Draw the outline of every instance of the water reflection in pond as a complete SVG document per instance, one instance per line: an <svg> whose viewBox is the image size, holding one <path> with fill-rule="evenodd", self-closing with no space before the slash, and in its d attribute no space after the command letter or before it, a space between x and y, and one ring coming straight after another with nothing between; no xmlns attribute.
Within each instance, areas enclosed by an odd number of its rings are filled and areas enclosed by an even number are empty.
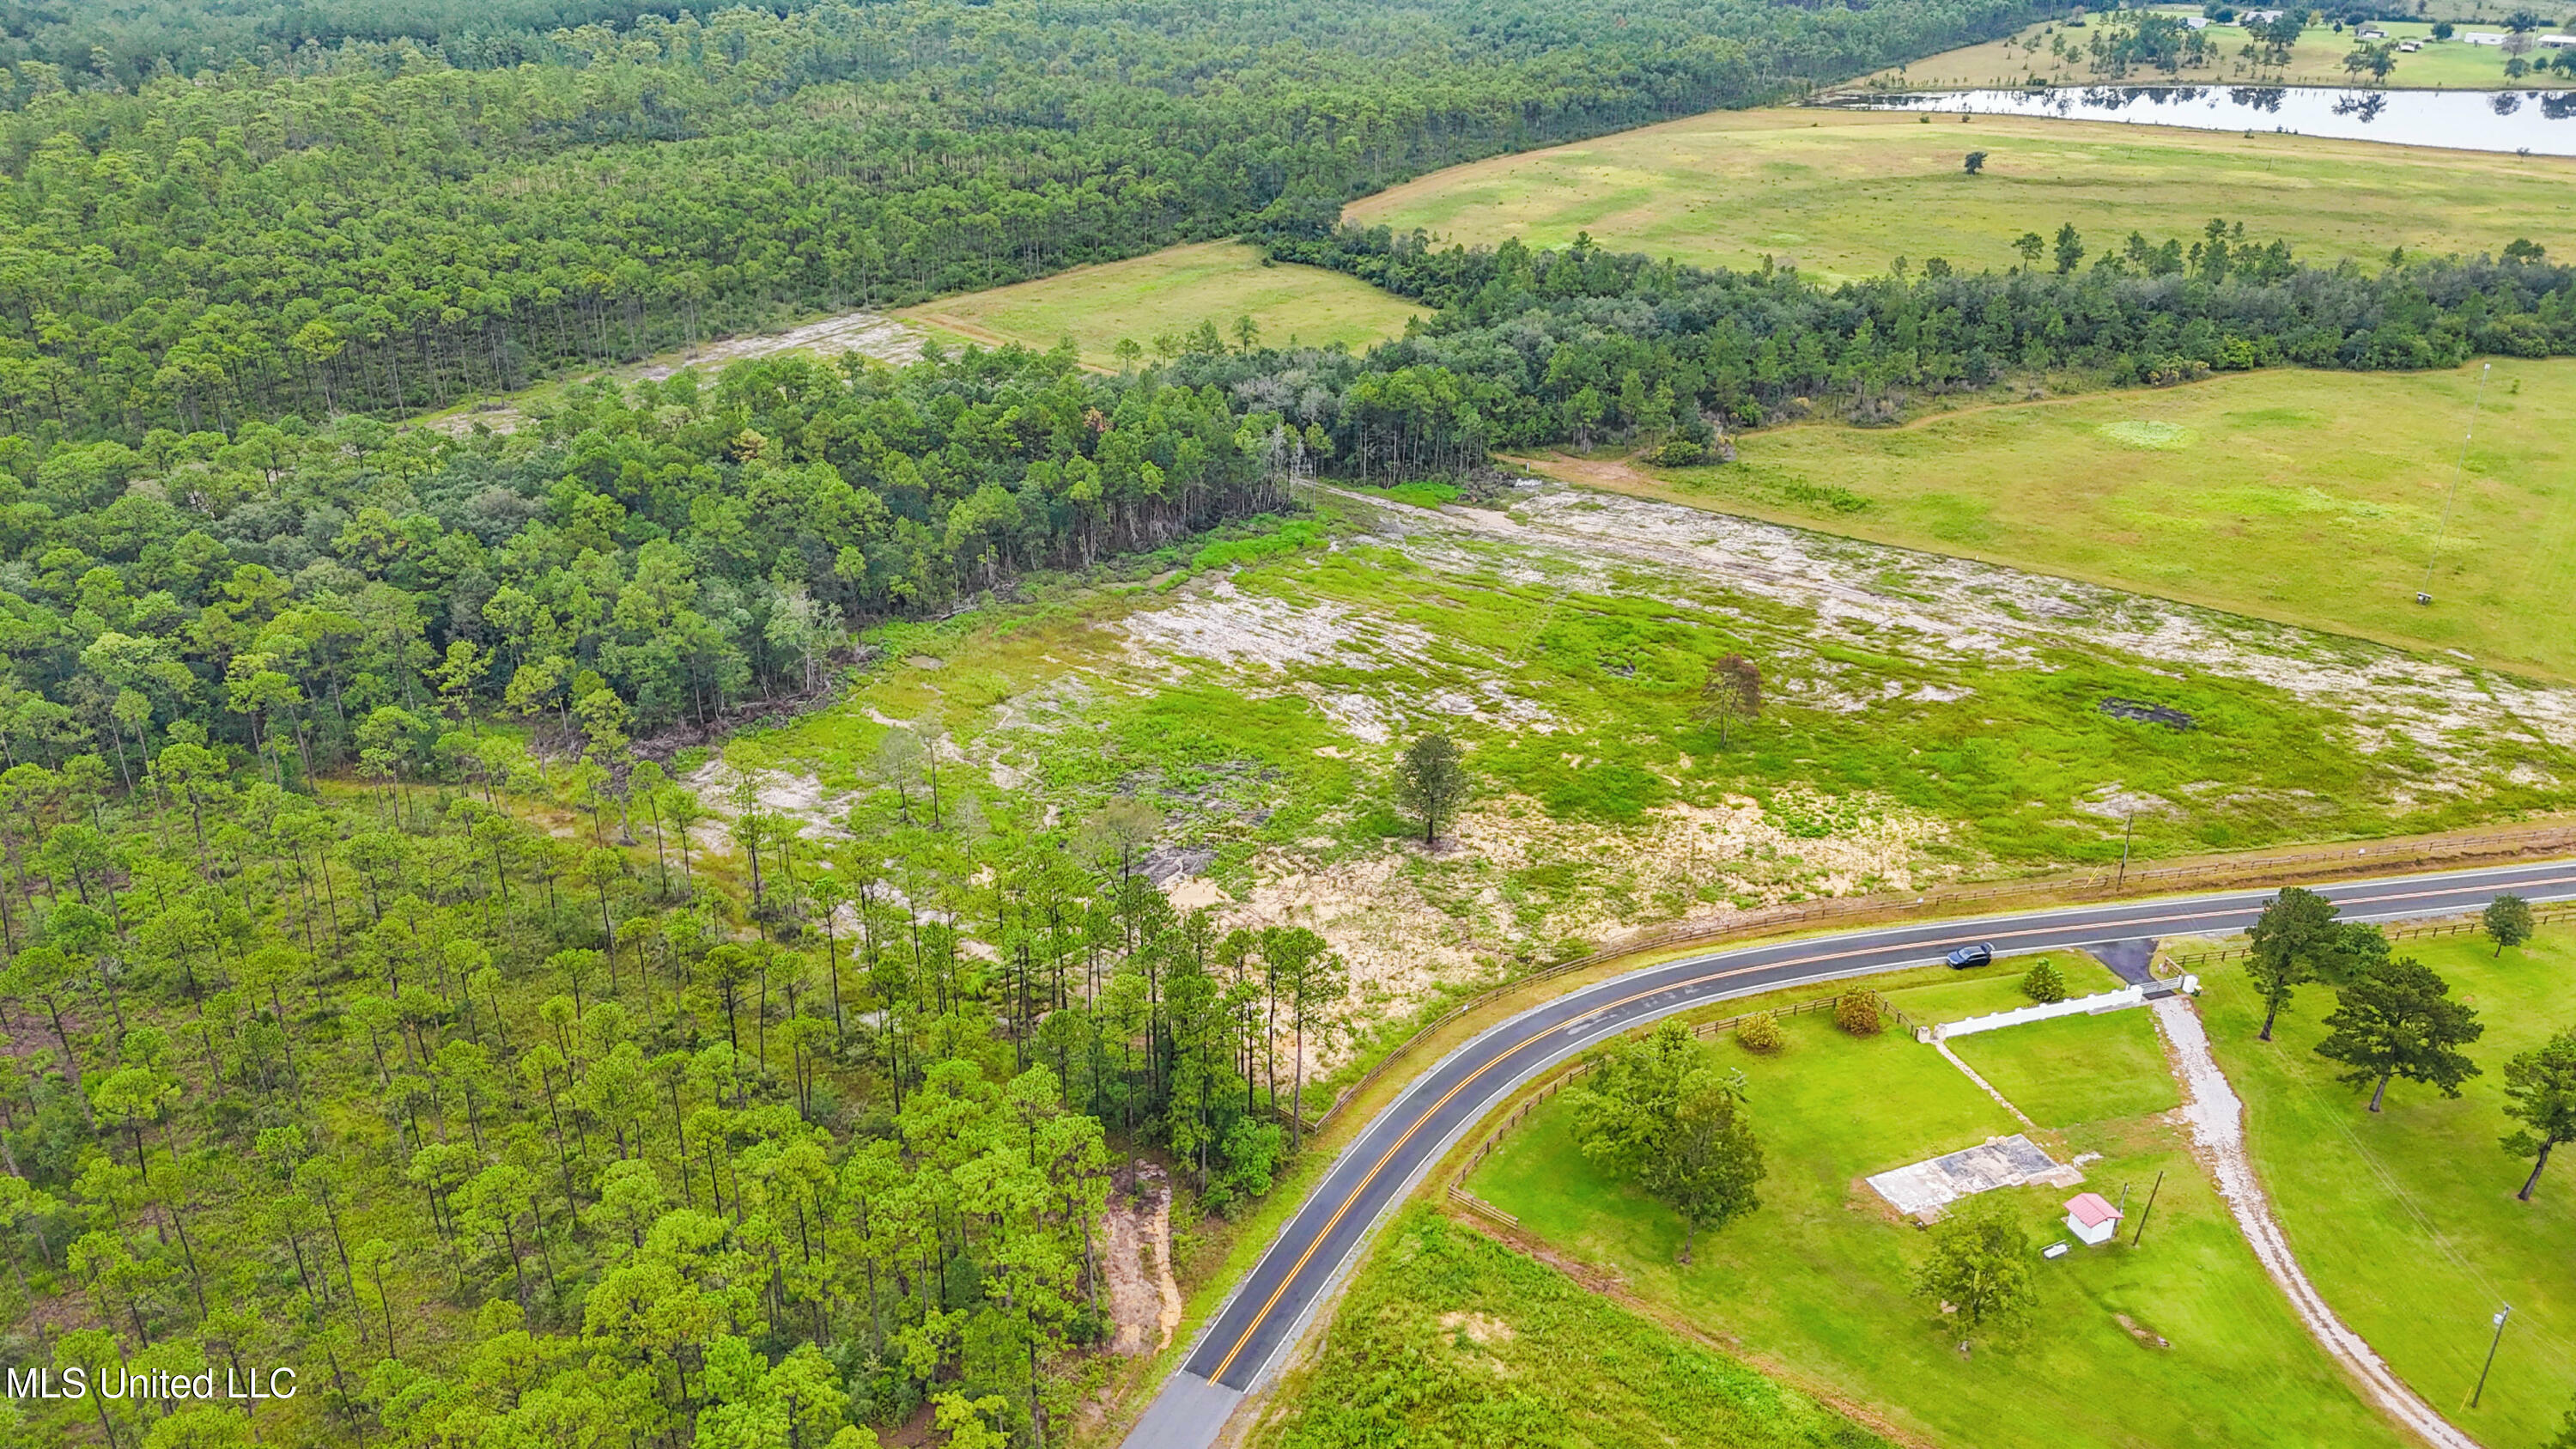
<svg viewBox="0 0 2576 1449"><path fill-rule="evenodd" d="M2371 90L2278 86L2106 86L1843 96L1826 103L1854 108L2054 117L2255 132L2275 132L2474 150L2576 156L2576 92Z"/></svg>

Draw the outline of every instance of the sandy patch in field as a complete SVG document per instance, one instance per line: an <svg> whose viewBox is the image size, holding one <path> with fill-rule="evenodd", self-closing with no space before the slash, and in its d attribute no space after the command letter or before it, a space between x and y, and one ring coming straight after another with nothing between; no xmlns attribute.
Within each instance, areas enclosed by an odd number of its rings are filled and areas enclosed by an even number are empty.
<svg viewBox="0 0 2576 1449"><path fill-rule="evenodd" d="M702 344L695 349L652 359L642 364L604 370L600 375L619 382L665 379L683 369L696 368L713 373L733 361L752 360L790 352L810 352L827 362L849 351L899 366L920 359L924 334L914 325L882 313L861 310L820 319L781 332L743 335ZM427 421L420 426L454 437L469 437L478 423L496 434L512 434L528 420L514 404L491 399L468 407L465 411Z"/></svg>
<svg viewBox="0 0 2576 1449"><path fill-rule="evenodd" d="M1120 623L1127 637L1126 659L1141 669L1171 678L1178 660L1206 661L1228 669L1316 667L1383 673L1426 661L1432 641L1424 631L1404 623L1368 618L1352 608L1326 601L1295 603L1276 597L1244 593L1227 577L1209 586L1185 591L1170 606L1134 613Z"/></svg>
<svg viewBox="0 0 2576 1449"><path fill-rule="evenodd" d="M1652 921L1712 922L1795 896L1839 895L1865 889L1908 890L1928 882L1916 864L1920 847L1949 834L1944 823L1902 811L1862 811L1850 828L1821 838L1794 838L1755 801L1735 798L1718 807L1666 806L1637 827L1618 828L1552 820L1534 800L1504 799L1481 803L1464 814L1428 862L1418 841L1393 842L1351 857L1320 862L1303 852L1272 848L1251 861L1252 887L1217 915L1224 926L1296 925L1317 931L1350 966L1344 1013L1369 1020L1408 1010L1444 985L1494 971L1504 962L1546 954L1570 935L1603 942ZM1505 889L1513 872L1556 862L1607 863L1594 890L1556 891L1558 906L1533 920L1515 915ZM1335 1066L1350 1048L1336 1033L1309 1033L1308 1074ZM1679 917L1637 903L1678 898L1693 902ZM1716 905L1695 900L1702 885L1716 885L1730 899ZM1468 912L1442 908L1464 897L1475 904Z"/></svg>
<svg viewBox="0 0 2576 1449"><path fill-rule="evenodd" d="M789 352L811 352L828 361L848 351L899 365L920 359L924 333L910 324L882 313L862 310L820 319L781 332L734 337L703 345L693 354L647 363L631 373L632 378L661 380L686 367L719 369L730 362L768 357Z"/></svg>
<svg viewBox="0 0 2576 1449"><path fill-rule="evenodd" d="M1283 687L1305 698L1339 729L1365 744L1387 745L1399 731L1438 718L1474 718L1499 728L1549 734L1564 726L1546 707L1513 691L1501 676L1479 679L1469 688L1424 689L1410 682L1418 671L1431 665L1435 640L1424 630L1408 623L1372 617L1355 608L1330 601L1295 601L1267 594L1246 593L1229 578L1182 591L1169 606L1133 614L1120 622L1126 663L1166 681L1178 681L1193 668L1211 666L1235 676L1229 683L1258 692L1271 688L1271 677L1307 667L1381 676L1386 682L1374 691L1304 679L1288 680Z"/></svg>
<svg viewBox="0 0 2576 1449"><path fill-rule="evenodd" d="M1413 507L1376 497L1342 494L1375 509L1390 544L1439 567L1477 562L1461 550L1442 560L1441 540L1475 538L1511 545L1541 578L1575 577L1586 590L1659 596L1655 580L1679 575L1815 612L1818 635L1878 651L1896 629L1916 650L2043 670L2042 646L2091 647L2180 674L2212 674L2264 684L2355 718L2359 747L2372 753L2400 740L2440 764L2455 765L2498 737L2520 737L2576 749L2576 689L2531 684L2381 646L1998 566L1872 544L1650 500L1531 480L1515 491L1509 510ZM1834 709L1863 708L1904 688L1842 689L1828 667L1783 690L1801 704ZM2468 772L2444 770L2430 790L2472 788Z"/></svg>
<svg viewBox="0 0 2576 1449"><path fill-rule="evenodd" d="M763 811L797 820L800 837L847 838L847 831L841 822L849 809L845 798L828 793L816 777L791 770L769 770L757 797ZM698 796L710 814L722 821L731 821L736 813L731 803L734 775L721 759L709 761L682 779Z"/></svg>

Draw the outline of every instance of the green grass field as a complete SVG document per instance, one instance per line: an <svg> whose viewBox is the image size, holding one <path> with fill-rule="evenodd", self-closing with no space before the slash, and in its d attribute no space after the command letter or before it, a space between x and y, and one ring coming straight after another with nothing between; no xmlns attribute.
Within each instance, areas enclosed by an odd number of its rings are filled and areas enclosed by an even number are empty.
<svg viewBox="0 0 2576 1449"><path fill-rule="evenodd" d="M1861 1449L1884 1442L1814 1400L1603 1300L1556 1271L1418 1207L1392 1223L1352 1282L1317 1359L1294 1370L1250 1442L1265 1449L1350 1449L1398 1444L1548 1446L1570 1449L1660 1449L1673 1444L1724 1445L1732 1449Z"/></svg>
<svg viewBox="0 0 2576 1449"><path fill-rule="evenodd" d="M1946 971L1919 985L1879 988L1913 1019L1925 1025L1951 1022L2032 1004L2019 985L2033 958L2005 957L1986 967L1965 971ZM2081 952L2056 952L2048 956L2065 981L2070 995L2079 996L2117 989L2121 983L2115 973Z"/></svg>
<svg viewBox="0 0 2576 1449"><path fill-rule="evenodd" d="M2052 85L2102 84L2086 58L2066 59L2052 55L2051 40L2061 36L2080 48L2089 37L2092 27L2070 28L2051 22L2029 27L2012 38L1943 53L1868 77L1869 86L1922 89L2013 87L2036 81ZM2508 57L2500 46L2431 40L2431 20L2374 22L2393 42L2418 41L2423 49L2400 56L2385 85L2398 88L2555 89L2566 86L2565 77L2547 73L2516 79L2506 73ZM2344 87L2354 82L2342 62L2359 44L2355 27L2311 26L2301 36L2286 67L2260 73L2266 82ZM2212 62L2171 74L2135 69L2119 83L2131 85L2249 82L2257 76L2241 52L2248 40L2242 28L2211 30L2219 49ZM2460 32L2502 32L2503 6L2481 18L2456 21ZM2535 48L2526 61L2546 60L2553 52ZM2195 7L2156 7L2194 16L2202 12Z"/></svg>
<svg viewBox="0 0 2576 1449"><path fill-rule="evenodd" d="M1258 249L1231 241L1170 248L1124 261L1074 269L1055 276L922 304L897 314L961 338L991 345L1014 341L1041 351L1070 335L1086 364L1115 368L1114 346L1123 338L1135 341L1150 359L1158 353L1157 339L1179 339L1207 320L1233 346L1235 320L1249 314L1268 343L1345 344L1357 350L1403 332L1407 319L1425 310L1356 279L1322 269L1291 265L1264 266Z"/></svg>
<svg viewBox="0 0 2576 1449"><path fill-rule="evenodd" d="M2576 405L2576 363L2497 359L2480 407L2464 485L2440 547L2429 610L2413 602L2441 525L2477 383L2477 365L2449 373L2363 375L2282 370L2220 377L2195 385L1960 411L1881 431L1812 424L1745 435L1737 464L1658 472L1682 501L1933 551L1983 558L2407 647L2460 650L2485 663L2562 679L2576 677L2576 633L2565 626L2565 604L2576 587L2576 493L2562 421Z"/></svg>
<svg viewBox="0 0 2576 1449"><path fill-rule="evenodd" d="M1861 1177L2019 1127L1934 1051L1895 1034L1855 1042L1815 1016L1784 1021L1789 1048L1774 1059L1726 1049L1726 1060L1745 1069L1770 1167L1760 1211L1702 1242L1694 1265L1676 1264L1681 1228L1668 1212L1592 1170L1572 1144L1566 1095L1542 1105L1469 1184L1571 1256L1620 1274L1632 1290L1840 1401L1867 1405L1905 1435L1980 1449L2077 1449L2252 1444L2348 1449L2401 1444L2306 1336L2247 1248L2175 1128L2141 1117L2094 1123L2064 1133L2065 1148L2106 1154L2086 1169L2091 1189L2141 1200L2159 1170L2167 1174L2142 1248L2085 1249L2040 1269L2041 1302L2025 1334L1963 1356L1906 1288L1925 1238L1891 1218ZM2064 1189L2002 1193L2038 1244L2058 1239Z"/></svg>
<svg viewBox="0 0 2576 1449"><path fill-rule="evenodd" d="M1950 1039L1949 1048L2042 1127L2058 1129L2162 1113L2180 1104L2180 1093L2171 1079L2153 1023L2146 1009L2134 1008L2102 1014L2061 1017Z"/></svg>
<svg viewBox="0 0 2576 1449"><path fill-rule="evenodd" d="M2433 965L2480 1014L2488 1029L2469 1052L2485 1069L2452 1101L2430 1087L2392 1083L2381 1115L2366 1113L2366 1095L2334 1080L2336 1066L2313 1053L2333 1001L2329 988L2306 986L2268 1045L2255 1040L2261 1009L2239 972L2208 976L2203 1006L2217 1054L2247 1106L2250 1143L2280 1218L2309 1275L2338 1311L2424 1398L2485 1445L2526 1446L2545 1441L2576 1396L2576 1165L2563 1151L2529 1204L2514 1199L2530 1164L2501 1151L2497 1141L2512 1125L2502 1110L2501 1067L2509 1057L2576 1023L2576 934L2558 926L2498 959L2478 937L2401 942L2398 950ZM2492 1333L2489 1315L2508 1302L2514 1309L2479 1409L2465 1407Z"/></svg>
<svg viewBox="0 0 2576 1449"><path fill-rule="evenodd" d="M2488 252L2524 235L2563 255L2576 247L2576 160L2446 152L2377 144L2026 118L1938 117L1776 109L1713 113L1561 147L1451 168L1352 203L1348 218L1488 245L1516 235L1531 245L1562 246L1586 230L1603 246L1707 265L1756 266L1766 254L1832 280L1882 275L1896 258L1943 257L1968 270L2016 265L2012 239L2072 222L2098 253L2136 229L2155 239L2197 236L2214 214L2245 223L2249 237L2284 239L2311 261L2379 260L2391 249ZM1989 152L1983 176L1965 176L1960 157L1971 148Z"/></svg>

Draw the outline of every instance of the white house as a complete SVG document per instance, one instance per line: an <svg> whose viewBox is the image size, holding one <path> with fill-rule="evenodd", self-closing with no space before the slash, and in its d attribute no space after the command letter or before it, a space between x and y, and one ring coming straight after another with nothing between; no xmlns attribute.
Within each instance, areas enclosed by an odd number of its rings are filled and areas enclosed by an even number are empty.
<svg viewBox="0 0 2576 1449"><path fill-rule="evenodd" d="M2123 1214L2119 1209L2096 1193L2085 1192L2066 1201L2067 1214L2064 1220L2067 1227L2079 1240L2089 1245L2100 1245L2115 1236Z"/></svg>
<svg viewBox="0 0 2576 1449"><path fill-rule="evenodd" d="M2501 46L2505 39L2504 34L2493 32L2469 32L2460 34L2458 38L2471 45Z"/></svg>
<svg viewBox="0 0 2576 1449"><path fill-rule="evenodd" d="M2563 48L2576 44L2576 35L2564 34L2543 34L2538 37L2538 44L2545 48Z"/></svg>
<svg viewBox="0 0 2576 1449"><path fill-rule="evenodd" d="M2364 41L2382 40L2387 38L2387 31L2374 27L2364 27L2357 32L2357 39Z"/></svg>

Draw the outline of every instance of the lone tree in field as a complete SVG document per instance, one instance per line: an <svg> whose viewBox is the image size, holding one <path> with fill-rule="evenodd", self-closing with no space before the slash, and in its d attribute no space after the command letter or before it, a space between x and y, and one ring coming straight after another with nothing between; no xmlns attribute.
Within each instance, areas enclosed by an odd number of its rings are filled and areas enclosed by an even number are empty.
<svg viewBox="0 0 2576 1449"><path fill-rule="evenodd" d="M2496 944L2495 956L2499 958L2503 949L2524 944L2531 938L2534 928L2533 911L2525 898L2507 893L2495 897L2481 914L2483 929Z"/></svg>
<svg viewBox="0 0 2576 1449"><path fill-rule="evenodd" d="M1962 1332L1962 1349L1978 1328L2013 1321L2027 1311L2036 1298L2029 1240L2003 1209L1989 1204L1967 1208L1945 1219L1933 1229L1933 1253L1915 1273L1914 1293L1948 1315Z"/></svg>
<svg viewBox="0 0 2576 1449"><path fill-rule="evenodd" d="M1729 652L1709 664L1694 717L1704 726L1717 729L1720 749L1728 747L1733 723L1758 717L1762 707L1762 686L1759 668L1741 656Z"/></svg>
<svg viewBox="0 0 2576 1449"><path fill-rule="evenodd" d="M2330 1033L2316 1048L2319 1054L2350 1067L2338 1079L2352 1084L2373 1083L2369 1111L2379 1113L2387 1083L2394 1077L2436 1085L2449 1097L2459 1097L2459 1084L2481 1070L2458 1048L2477 1039L2485 1030L2472 1009L2449 998L2449 985L2436 973L2410 957L2375 964L2339 991L2339 1007L2325 1019Z"/></svg>
<svg viewBox="0 0 2576 1449"><path fill-rule="evenodd" d="M1741 1075L1719 1068L1712 1052L1677 1021L1667 1020L1648 1036L1608 1048L1576 1093L1574 1135L1586 1159L1633 1177L1648 1194L1676 1211L1686 1228L1679 1261L1690 1263L1698 1230L1719 1228L1758 1207L1757 1186L1764 1174L1762 1152L1750 1125Z"/></svg>
<svg viewBox="0 0 2576 1449"><path fill-rule="evenodd" d="M1425 848L1436 845L1440 825L1463 803L1472 784L1461 753L1445 733L1435 731L1421 736L1406 750L1397 767L1397 788L1403 806L1421 820Z"/></svg>
<svg viewBox="0 0 2576 1449"><path fill-rule="evenodd" d="M2048 1004L2064 1001L2069 993L2062 976L2048 959L2042 958L2026 972L2020 983L2023 993L2035 1003Z"/></svg>
<svg viewBox="0 0 2576 1449"><path fill-rule="evenodd" d="M1964 163L1965 174L1972 176L1981 174L1983 166L1989 154L1986 150L1973 150L1965 154Z"/></svg>
<svg viewBox="0 0 2576 1449"><path fill-rule="evenodd" d="M2063 223L2053 242L2057 273L2072 274L2086 253L2078 232L2071 223Z"/></svg>
<svg viewBox="0 0 2576 1449"><path fill-rule="evenodd" d="M2331 948L2336 936L2334 903L2315 892L2291 886L2266 903L2249 933L2251 950L2247 973L2268 1007L2258 1039L2269 1041L2279 1011L2290 1002L2298 985L2315 978L2319 959Z"/></svg>
<svg viewBox="0 0 2576 1449"><path fill-rule="evenodd" d="M2576 1027L2568 1028L2537 1048L2512 1057L2503 1068L2507 1114L2524 1126L2501 1139L2503 1148L2514 1155L2534 1157L2534 1167L2516 1197L2529 1202L2554 1146L2576 1140Z"/></svg>

